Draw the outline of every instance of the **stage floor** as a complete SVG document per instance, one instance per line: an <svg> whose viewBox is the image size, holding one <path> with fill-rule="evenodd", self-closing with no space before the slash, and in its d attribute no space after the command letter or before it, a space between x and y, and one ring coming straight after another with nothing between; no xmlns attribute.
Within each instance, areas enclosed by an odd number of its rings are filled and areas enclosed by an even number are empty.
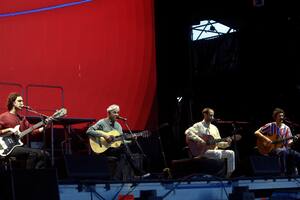
<svg viewBox="0 0 300 200"><path fill-rule="evenodd" d="M268 199L272 196L272 199L300 199L300 177L262 177L227 179L221 179L210 176L192 176L185 179L177 180L144 180L129 182L119 182L88 180L84 180L76 182L68 181L59 181L59 195L61 200L68 200L109 199L119 199L123 196L127 197L122 199L163 199L194 200L205 199L209 200L246 199Z"/></svg>
<svg viewBox="0 0 300 200"><path fill-rule="evenodd" d="M300 176L290 176L280 177L272 176L250 177L242 177L227 179L222 179L214 176L201 174L194 174L178 179L168 179L152 175L142 179L137 179L129 181L116 181L100 179L89 179L85 178L77 179L58 179L56 169L45 169L43 170L16 170L0 171L1 182L0 183L0 199L5 199L56 200L90 200L99 199L103 200L124 199L122 200L137 199L150 200L154 199L197 200L201 199L208 200L219 200L268 199L276 200L281 199L300 199Z"/></svg>

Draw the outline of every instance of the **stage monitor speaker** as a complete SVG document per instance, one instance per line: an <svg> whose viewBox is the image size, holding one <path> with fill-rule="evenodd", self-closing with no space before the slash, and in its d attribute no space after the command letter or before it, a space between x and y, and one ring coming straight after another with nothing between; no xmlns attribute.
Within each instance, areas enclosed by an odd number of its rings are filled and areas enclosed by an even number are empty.
<svg viewBox="0 0 300 200"><path fill-rule="evenodd" d="M250 158L250 162L252 169L252 175L255 176L274 175L280 175L281 172L280 167L279 157L267 156L251 156Z"/></svg>
<svg viewBox="0 0 300 200"><path fill-rule="evenodd" d="M171 168L172 176L175 178L179 178L187 176L193 174L207 174L220 177L225 177L226 171L226 160L224 159L214 159L206 158L201 158L183 159L177 160L173 160L171 163Z"/></svg>
<svg viewBox="0 0 300 200"><path fill-rule="evenodd" d="M0 185L1 190L0 195L0 199L7 199L22 200L26 199L35 200L59 200L59 191L58 187L57 174L55 169L46 169L32 170L16 169L12 169L14 170L2 171L0 173L1 178Z"/></svg>
<svg viewBox="0 0 300 200"><path fill-rule="evenodd" d="M109 170L108 163L108 161L106 157L98 155L65 155L65 163L67 174L69 178L82 179L90 179L107 180L111 178L111 174Z"/></svg>

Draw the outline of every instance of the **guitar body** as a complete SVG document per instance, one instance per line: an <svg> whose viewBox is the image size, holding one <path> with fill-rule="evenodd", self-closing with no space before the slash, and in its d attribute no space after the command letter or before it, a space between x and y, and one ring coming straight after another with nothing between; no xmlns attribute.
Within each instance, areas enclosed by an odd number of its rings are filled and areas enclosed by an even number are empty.
<svg viewBox="0 0 300 200"><path fill-rule="evenodd" d="M18 146L22 146L23 144L19 138L19 137L13 134L12 135L8 135L6 136L0 137L0 156L4 157L8 155L12 152L14 148Z"/></svg>
<svg viewBox="0 0 300 200"><path fill-rule="evenodd" d="M199 157L203 156L206 151L210 149L215 149L216 145L214 138L210 135L202 135L201 138L207 143L202 143L195 141L189 140L187 137L186 141L193 157Z"/></svg>
<svg viewBox="0 0 300 200"><path fill-rule="evenodd" d="M136 133L135 133L132 135L125 134L121 135L117 130L113 130L108 132L98 130L95 132L101 133L107 135L113 136L114 138L114 140L110 142L108 142L102 137L96 137L90 136L89 140L90 146L93 152L98 153L96 154L102 153L108 149L108 148L113 147L111 148L116 148L120 147L123 142L123 139L129 139L133 137L133 136L137 137L141 136L145 137L149 136L149 131L144 131Z"/></svg>
<svg viewBox="0 0 300 200"><path fill-rule="evenodd" d="M91 148L93 151L94 152L100 154L98 153L102 153L105 151L109 148L111 147L113 148L117 148L121 146L122 142L121 140L116 141L116 140L113 141L109 143L102 137L90 137L89 140ZM100 132L104 134L113 136L116 138L117 138L121 135L117 130L113 130L109 132L99 131L99 130L96 132Z"/></svg>
<svg viewBox="0 0 300 200"><path fill-rule="evenodd" d="M217 143L225 141L227 141L229 138L234 141L239 141L242 137L241 135L237 134L237 135L225 138L213 139L215 138L211 135L203 135L199 136L206 142L204 143L202 143L190 140L187 136L186 139L186 143L187 143L191 153L193 157L200 157L204 155L206 151L212 149L216 149L217 145Z"/></svg>
<svg viewBox="0 0 300 200"><path fill-rule="evenodd" d="M267 155L269 153L274 149L283 147L283 145L280 141L279 143L273 142L279 140L279 137L275 134L274 134L270 136L266 135L265 136L271 140L272 141L273 141L271 144L268 144L264 138L260 137L257 138L257 143L256 143L259 153L263 155Z"/></svg>

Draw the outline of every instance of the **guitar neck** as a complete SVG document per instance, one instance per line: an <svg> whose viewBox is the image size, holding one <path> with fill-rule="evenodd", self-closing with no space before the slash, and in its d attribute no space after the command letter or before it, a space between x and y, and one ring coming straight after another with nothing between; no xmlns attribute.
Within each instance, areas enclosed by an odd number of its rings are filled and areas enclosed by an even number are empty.
<svg viewBox="0 0 300 200"><path fill-rule="evenodd" d="M227 140L227 138L221 138L219 139L215 139L214 142L216 143L223 142Z"/></svg>
<svg viewBox="0 0 300 200"><path fill-rule="evenodd" d="M290 136L292 137L284 138L277 140L273 141L272 144L276 144L281 143L294 138L294 136Z"/></svg>
<svg viewBox="0 0 300 200"><path fill-rule="evenodd" d="M35 129L40 127L45 124L44 123L43 121L40 122L32 126L19 134L19 138L21 138L31 132Z"/></svg>
<svg viewBox="0 0 300 200"><path fill-rule="evenodd" d="M26 135L36 129L42 126L47 123L48 123L54 119L56 119L64 116L65 114L66 116L67 110L65 108L61 108L61 109L57 111L50 117L49 117L43 121L40 122L36 124L25 130L18 135L20 139Z"/></svg>
<svg viewBox="0 0 300 200"><path fill-rule="evenodd" d="M125 134L117 136L115 138L116 141L120 141L124 139L124 140L128 139L132 139L133 137L133 135L129 134Z"/></svg>
<svg viewBox="0 0 300 200"><path fill-rule="evenodd" d="M144 131L140 132L132 134L124 134L124 138L127 139L131 139L135 136L138 137L146 135L146 133L147 132Z"/></svg>

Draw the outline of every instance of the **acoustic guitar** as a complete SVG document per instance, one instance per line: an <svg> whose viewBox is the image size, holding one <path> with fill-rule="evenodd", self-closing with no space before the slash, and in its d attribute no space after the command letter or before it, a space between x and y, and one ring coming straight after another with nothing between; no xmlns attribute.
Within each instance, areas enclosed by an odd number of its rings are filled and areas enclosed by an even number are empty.
<svg viewBox="0 0 300 200"><path fill-rule="evenodd" d="M273 142L269 144L263 137L257 137L257 143L256 141L257 148L260 154L265 155L266 155L272 151L272 150L277 148L281 148L283 147L283 143L291 139L298 139L300 135L298 134L294 136L291 136L286 138L282 138L275 134L274 134L270 136L266 135L264 135L272 141Z"/></svg>
<svg viewBox="0 0 300 200"><path fill-rule="evenodd" d="M237 134L236 135L230 136L225 138L215 139L210 135L205 135L199 136L206 142L204 143L199 143L201 142L190 140L186 135L186 142L190 150L193 157L199 157L203 156L206 151L210 149L215 149L217 145L217 143L222 142L226 142L229 138L234 141L237 141L241 139L242 137L241 135Z"/></svg>
<svg viewBox="0 0 300 200"><path fill-rule="evenodd" d="M101 133L107 135L113 136L114 138L114 140L110 142L107 142L104 137L96 137L90 136L89 141L92 151L99 154L104 152L109 148L116 148L120 147L123 142L123 140L131 139L135 137L148 137L150 134L150 132L146 130L144 131L132 134L120 134L117 130L113 130L109 132L106 132L98 130L95 132Z"/></svg>

